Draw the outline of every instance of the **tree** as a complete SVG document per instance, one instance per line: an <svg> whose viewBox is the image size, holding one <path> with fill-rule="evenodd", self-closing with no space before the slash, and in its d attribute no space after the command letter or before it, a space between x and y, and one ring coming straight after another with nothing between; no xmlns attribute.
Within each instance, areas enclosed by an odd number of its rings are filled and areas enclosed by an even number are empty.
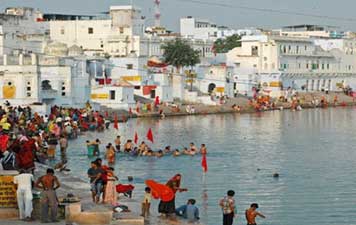
<svg viewBox="0 0 356 225"><path fill-rule="evenodd" d="M162 48L164 51L163 55L165 63L166 63L175 67L178 73L180 73L182 68L184 67L192 67L197 64L200 63L199 51L198 50L194 50L187 42L177 38L177 39L174 40L167 43L162 46ZM188 80L190 84L190 91L192 91L193 82L196 77L192 75L195 74L191 72L191 68L190 68L189 73L186 73L186 77L190 80Z"/></svg>
<svg viewBox="0 0 356 225"><path fill-rule="evenodd" d="M215 41L214 44L214 51L217 53L226 53L235 48L236 47L241 47L241 36L237 35L239 34L235 34L233 35L228 37L224 39L220 38Z"/></svg>
<svg viewBox="0 0 356 225"><path fill-rule="evenodd" d="M186 67L190 66L191 67L199 63L200 63L199 52L199 51L193 49L187 42L178 38L176 39L168 42L161 47L164 51L163 55L165 63L166 63L173 66L177 69L178 73L182 67L186 66Z"/></svg>

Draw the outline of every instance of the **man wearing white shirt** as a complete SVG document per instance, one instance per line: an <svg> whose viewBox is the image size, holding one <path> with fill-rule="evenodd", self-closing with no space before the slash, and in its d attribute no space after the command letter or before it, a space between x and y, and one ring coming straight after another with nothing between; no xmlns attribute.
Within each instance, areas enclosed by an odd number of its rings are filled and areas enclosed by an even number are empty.
<svg viewBox="0 0 356 225"><path fill-rule="evenodd" d="M33 209L32 202L33 197L32 192L32 186L34 179L33 175L29 173L26 173L26 171L22 170L19 175L15 176L14 179L14 184L16 184L17 188L17 199L19 211L20 219L23 220L30 221L31 219L31 214Z"/></svg>

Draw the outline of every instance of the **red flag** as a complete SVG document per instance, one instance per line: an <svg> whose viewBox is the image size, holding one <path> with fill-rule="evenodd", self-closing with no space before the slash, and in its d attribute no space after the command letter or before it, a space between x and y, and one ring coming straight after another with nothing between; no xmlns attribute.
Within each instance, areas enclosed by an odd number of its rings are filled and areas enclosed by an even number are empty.
<svg viewBox="0 0 356 225"><path fill-rule="evenodd" d="M119 126L118 128L118 118L117 114L115 114L114 119L114 128L118 130Z"/></svg>
<svg viewBox="0 0 356 225"><path fill-rule="evenodd" d="M149 128L147 135L147 139L151 141L153 143L154 142L153 135L151 128Z"/></svg>
<svg viewBox="0 0 356 225"><path fill-rule="evenodd" d="M125 115L122 115L122 119L124 123L126 122L126 118Z"/></svg>
<svg viewBox="0 0 356 225"><path fill-rule="evenodd" d="M205 174L208 170L208 168L206 154L203 154L202 159L201 165L202 165L203 171Z"/></svg>
<svg viewBox="0 0 356 225"><path fill-rule="evenodd" d="M138 136L137 132L135 132L134 141L135 144L139 143L138 142Z"/></svg>
<svg viewBox="0 0 356 225"><path fill-rule="evenodd" d="M108 111L105 111L105 118L108 118L109 116Z"/></svg>

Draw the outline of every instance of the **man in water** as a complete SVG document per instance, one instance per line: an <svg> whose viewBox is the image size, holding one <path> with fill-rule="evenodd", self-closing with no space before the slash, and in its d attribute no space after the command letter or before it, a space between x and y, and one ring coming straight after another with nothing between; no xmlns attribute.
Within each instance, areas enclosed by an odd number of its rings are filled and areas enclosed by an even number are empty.
<svg viewBox="0 0 356 225"><path fill-rule="evenodd" d="M235 193L233 190L229 190L227 193L227 197L226 195L223 199L221 199L219 204L222 209L223 213L223 225L232 225L233 223L234 218L236 214L236 210L234 197Z"/></svg>
<svg viewBox="0 0 356 225"><path fill-rule="evenodd" d="M44 223L50 222L48 220L48 209L50 206L51 212L51 221L54 222L58 222L57 220L57 216L58 202L55 190L59 188L60 184L57 177L53 175L55 174L53 169L47 169L47 174L41 177L36 181L35 186L36 187L40 189L42 189L41 198L41 221Z"/></svg>
<svg viewBox="0 0 356 225"><path fill-rule="evenodd" d="M200 219L199 214L199 209L195 206L196 200L194 199L189 199L187 202L187 204L180 207L176 209L176 215L184 217L186 220L187 218L189 222L195 222L199 220Z"/></svg>
<svg viewBox="0 0 356 225"><path fill-rule="evenodd" d="M257 203L252 203L254 204L251 204L250 208L245 211L245 216L247 221L247 225L257 225L255 221L256 217L258 216L262 218L264 218L266 217L262 214L256 211L257 208L259 207Z"/></svg>
<svg viewBox="0 0 356 225"><path fill-rule="evenodd" d="M32 200L33 199L32 192L32 186L34 179L33 175L23 170L21 170L19 175L15 176L13 181L16 186L17 190L17 199L19 210L20 219L23 220L27 221L31 221L31 214L33 209Z"/></svg>
<svg viewBox="0 0 356 225"><path fill-rule="evenodd" d="M118 152L120 152L121 141L120 138L122 137L119 136L118 135L114 141L117 153Z"/></svg>

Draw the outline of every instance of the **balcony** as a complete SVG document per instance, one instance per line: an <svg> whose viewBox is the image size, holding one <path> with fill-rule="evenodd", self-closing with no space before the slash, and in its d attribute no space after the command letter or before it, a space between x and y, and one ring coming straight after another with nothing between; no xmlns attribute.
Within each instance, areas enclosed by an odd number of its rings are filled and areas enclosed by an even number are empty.
<svg viewBox="0 0 356 225"><path fill-rule="evenodd" d="M41 99L48 100L55 99L57 96L58 91L51 89L46 89L48 90L41 89L40 93Z"/></svg>

